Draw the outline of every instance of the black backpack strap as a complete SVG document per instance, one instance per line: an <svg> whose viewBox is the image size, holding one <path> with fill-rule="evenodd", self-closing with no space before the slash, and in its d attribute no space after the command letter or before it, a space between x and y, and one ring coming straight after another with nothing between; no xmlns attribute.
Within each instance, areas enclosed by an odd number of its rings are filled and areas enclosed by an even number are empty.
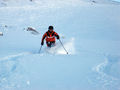
<svg viewBox="0 0 120 90"><path fill-rule="evenodd" d="M47 36L50 36L48 32L46 32Z"/></svg>
<svg viewBox="0 0 120 90"><path fill-rule="evenodd" d="M54 33L53 31L52 36L54 36L55 32Z"/></svg>

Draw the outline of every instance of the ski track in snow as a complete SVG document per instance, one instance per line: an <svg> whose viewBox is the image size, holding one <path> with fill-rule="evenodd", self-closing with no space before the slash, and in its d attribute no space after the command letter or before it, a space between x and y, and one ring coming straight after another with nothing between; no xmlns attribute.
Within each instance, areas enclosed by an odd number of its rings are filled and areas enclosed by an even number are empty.
<svg viewBox="0 0 120 90"><path fill-rule="evenodd" d="M101 85L102 88L106 90L106 89L108 90L115 89L113 90L117 89L115 90L120 90L119 86L120 82L120 78L118 77L114 77L114 76L109 74L108 72L111 71L112 66L115 64L116 66L116 63L120 63L120 57L118 56L105 56L105 61L104 62L97 65L98 66L93 67L92 71L93 71L92 75L92 79L90 78L88 79L90 83L96 86L98 86L98 84ZM100 81L98 82L96 84L96 81ZM108 70L106 70L107 67ZM113 70L114 72L114 67ZM94 72L94 76L93 74ZM120 76L120 73L119 74Z"/></svg>
<svg viewBox="0 0 120 90"><path fill-rule="evenodd" d="M18 58L28 54L29 53L18 53L20 54L11 55L1 58L0 57L0 62L10 60L17 60Z"/></svg>
<svg viewBox="0 0 120 90"><path fill-rule="evenodd" d="M13 89L11 88L15 87L13 88L20 87L20 85L13 81L14 82L9 82L10 77L14 76L13 77L13 78L11 79L16 80L16 77L14 77L15 73L16 75L19 70L18 69L19 65L19 61L21 57L22 59L25 55L29 55L31 53L24 52L26 53L21 53L13 55L5 56L7 57L0 58L0 90L3 89L3 90L6 89ZM23 81L21 82L26 82L26 85L28 81L21 80ZM21 75L22 76L18 75L21 76L18 78L21 78L23 76ZM16 71L17 69L18 71Z"/></svg>

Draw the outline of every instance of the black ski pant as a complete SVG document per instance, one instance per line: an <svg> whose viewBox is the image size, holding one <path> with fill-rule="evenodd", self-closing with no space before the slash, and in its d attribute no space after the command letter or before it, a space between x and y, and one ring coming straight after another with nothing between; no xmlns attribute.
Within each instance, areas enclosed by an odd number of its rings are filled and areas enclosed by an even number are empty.
<svg viewBox="0 0 120 90"><path fill-rule="evenodd" d="M51 42L46 42L47 46L49 47L53 47L55 45L55 41Z"/></svg>

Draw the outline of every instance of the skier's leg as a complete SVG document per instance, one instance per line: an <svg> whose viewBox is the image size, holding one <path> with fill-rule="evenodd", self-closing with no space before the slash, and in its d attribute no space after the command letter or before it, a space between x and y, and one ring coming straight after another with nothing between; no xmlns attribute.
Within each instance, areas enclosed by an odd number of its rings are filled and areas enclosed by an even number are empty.
<svg viewBox="0 0 120 90"><path fill-rule="evenodd" d="M52 43L51 41L51 46L55 46L55 41L53 41Z"/></svg>
<svg viewBox="0 0 120 90"><path fill-rule="evenodd" d="M51 42L47 42L46 41L47 47L51 47Z"/></svg>
<svg viewBox="0 0 120 90"><path fill-rule="evenodd" d="M55 41L51 42L46 42L46 43L48 47L52 47L55 46Z"/></svg>

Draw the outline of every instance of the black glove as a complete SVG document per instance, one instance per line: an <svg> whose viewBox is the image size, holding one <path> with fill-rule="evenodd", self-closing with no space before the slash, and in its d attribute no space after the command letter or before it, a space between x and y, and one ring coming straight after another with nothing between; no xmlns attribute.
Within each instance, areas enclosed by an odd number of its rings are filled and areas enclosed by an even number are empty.
<svg viewBox="0 0 120 90"><path fill-rule="evenodd" d="M57 35L57 39L60 39L59 35L58 37Z"/></svg>
<svg viewBox="0 0 120 90"><path fill-rule="evenodd" d="M42 40L41 45L44 45L44 42Z"/></svg>

